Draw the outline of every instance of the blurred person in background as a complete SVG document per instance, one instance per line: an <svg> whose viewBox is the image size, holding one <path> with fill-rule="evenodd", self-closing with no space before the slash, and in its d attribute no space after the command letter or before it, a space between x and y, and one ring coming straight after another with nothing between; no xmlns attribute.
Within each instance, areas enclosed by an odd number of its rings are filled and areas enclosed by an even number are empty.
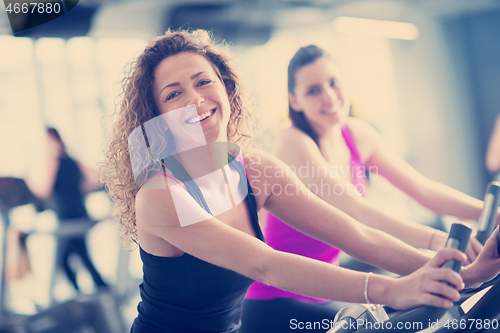
<svg viewBox="0 0 500 333"><path fill-rule="evenodd" d="M416 248L436 250L444 248L448 233L421 224L398 220L363 198L367 187L366 170L375 170L388 181L422 205L438 214L445 214L464 219L478 220L483 206L483 202L425 177L409 165L389 149L375 129L359 118L349 116L351 104L348 88L338 66L330 55L316 45L309 45L298 50L290 61L288 69L289 115L293 125L277 135L273 153L292 168L307 187L319 197L367 226L381 230ZM256 281L248 290L244 304L243 319L244 332L283 332L275 326L277 322L292 318L296 318L305 313L319 321L323 318L332 318L338 309L338 305L323 299L309 297L276 288ZM338 265L340 252L337 248L309 236L288 225L272 214L266 214L264 236L269 245L278 250L297 254ZM471 238L467 253L469 264L475 260L482 247L477 239Z"/></svg>
<svg viewBox="0 0 500 333"><path fill-rule="evenodd" d="M47 154L44 160L29 172L26 182L34 195L41 199L49 201L57 215L59 222L59 229L56 233L57 239L56 269L61 267L77 292L82 291L77 281L77 275L71 263L72 256L77 255L92 277L97 289L109 287L92 263L88 251L86 241L86 231L95 223L88 216L84 201L85 195L90 192L100 188L99 175L98 171L88 167L70 157L67 152L65 145L59 133L55 128L50 127L46 129L47 135Z"/></svg>

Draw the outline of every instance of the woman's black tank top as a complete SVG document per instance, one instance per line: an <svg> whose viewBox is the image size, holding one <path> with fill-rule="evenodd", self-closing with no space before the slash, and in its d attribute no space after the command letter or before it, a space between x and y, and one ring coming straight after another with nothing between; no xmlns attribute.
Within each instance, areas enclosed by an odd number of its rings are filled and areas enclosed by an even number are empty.
<svg viewBox="0 0 500 333"><path fill-rule="evenodd" d="M179 257L161 257L149 254L140 248L140 254L143 264L143 281L140 286L141 301L138 306L138 314L131 329L131 333L202 332L232 333L237 332L241 324L242 301L248 288L255 281L236 272L212 264L199 259L186 253ZM240 187L245 179L248 190L246 200L250 213L252 226L258 238L264 242L263 235L258 223L258 219L256 202L243 165L235 158L236 163L232 163L240 175ZM188 191L201 207L211 214L210 210L200 190L194 182L185 182ZM174 159L169 164L175 163L176 167L170 168L176 178L186 179L187 171Z"/></svg>

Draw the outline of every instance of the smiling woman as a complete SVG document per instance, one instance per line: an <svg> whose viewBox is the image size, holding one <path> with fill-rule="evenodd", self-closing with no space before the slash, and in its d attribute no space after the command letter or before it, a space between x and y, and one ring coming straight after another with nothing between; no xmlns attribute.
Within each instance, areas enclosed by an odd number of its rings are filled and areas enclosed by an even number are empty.
<svg viewBox="0 0 500 333"><path fill-rule="evenodd" d="M213 66L201 55L193 53L180 53L164 59L158 65L154 71L154 79L153 91L160 114L166 114L189 105L194 105L197 111L197 115L186 117L185 113L178 119L165 118L167 122L167 127L172 133L177 147L182 151L182 145L190 141L183 137L190 132L195 124L201 123L206 142L227 141L226 129L230 114L230 107L227 93L219 74L217 74Z"/></svg>
<svg viewBox="0 0 500 333"><path fill-rule="evenodd" d="M254 113L250 118L252 104L239 78L231 61L228 50L223 46L215 46L210 40L209 34L205 31L197 31L192 33L171 33L153 39L140 57L132 62L122 85L122 101L119 112L117 112L112 134L107 152L107 160L102 170L111 197L121 200L125 205L115 205L113 209L117 218L122 224L122 238L128 243L137 241L137 232L135 224L135 197L140 186L145 182L146 178L135 179L131 163L131 153L128 148L130 134L137 128L154 118L161 115L160 110L164 104L157 105L153 90L156 83L154 79L155 68L168 56L188 52L195 54L203 55L209 62L231 97L229 100L231 116L227 125L227 139L231 142L237 143L248 156L256 145L253 139L257 120ZM163 136L155 136L158 154L167 155L176 148L171 131L165 131ZM161 173L163 169L159 163L154 163L148 167ZM147 165L151 164L151 160L141 162ZM173 81L165 84L176 83Z"/></svg>
<svg viewBox="0 0 500 333"><path fill-rule="evenodd" d="M364 226L310 193L292 172L285 172L280 176L266 177L266 170L287 169L286 165L275 157L253 148L252 125L255 119L233 66L221 47L214 45L205 31L167 33L153 40L132 66L123 83L123 100L118 111L103 169L103 176L115 205L114 212L122 227L122 236L128 243L137 242L143 264L143 281L140 287L141 301L138 306L138 315L132 326L132 333L189 332L239 332L241 326L242 302L248 287L256 280L275 287L310 296L360 303L366 299L402 310L423 304L445 307L451 307L464 283L468 285L493 277L500 269L500 260L491 257L491 251L479 256L475 263L463 270L463 278L450 270L439 267L447 260L465 260L464 255L453 249L441 250L432 260L413 248L384 233ZM397 279L346 270L320 261L274 250L265 244L258 222L258 210L265 208L290 225L373 265L407 276ZM290 195L266 193L263 186L288 188ZM484 248L496 247L496 243L489 241Z"/></svg>

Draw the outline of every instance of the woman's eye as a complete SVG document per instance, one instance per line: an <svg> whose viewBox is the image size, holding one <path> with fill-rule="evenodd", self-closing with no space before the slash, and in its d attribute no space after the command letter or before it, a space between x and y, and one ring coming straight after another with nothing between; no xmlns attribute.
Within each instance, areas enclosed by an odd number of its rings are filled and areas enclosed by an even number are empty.
<svg viewBox="0 0 500 333"><path fill-rule="evenodd" d="M200 80L202 81L198 82L198 86L201 86L206 85L212 82L211 80Z"/></svg>
<svg viewBox="0 0 500 333"><path fill-rule="evenodd" d="M309 95L316 95L320 93L320 89L318 88L314 88L310 89L307 93Z"/></svg>
<svg viewBox="0 0 500 333"><path fill-rule="evenodd" d="M176 97L181 93L178 92L173 92L171 93L166 97L165 102L172 99Z"/></svg>
<svg viewBox="0 0 500 333"><path fill-rule="evenodd" d="M338 80L331 80L330 85L332 87L336 86L338 82L336 81Z"/></svg>

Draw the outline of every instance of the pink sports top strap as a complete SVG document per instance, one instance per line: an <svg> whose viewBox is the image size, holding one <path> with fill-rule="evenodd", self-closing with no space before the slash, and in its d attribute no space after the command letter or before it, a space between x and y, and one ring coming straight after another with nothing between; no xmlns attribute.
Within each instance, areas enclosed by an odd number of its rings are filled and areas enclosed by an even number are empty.
<svg viewBox="0 0 500 333"><path fill-rule="evenodd" d="M156 176L157 176L161 175L173 180L179 185L187 191L187 190L184 185L175 178L169 175L162 173L158 173L160 174L157 174L148 179L147 179L145 183L148 181L152 178Z"/></svg>

